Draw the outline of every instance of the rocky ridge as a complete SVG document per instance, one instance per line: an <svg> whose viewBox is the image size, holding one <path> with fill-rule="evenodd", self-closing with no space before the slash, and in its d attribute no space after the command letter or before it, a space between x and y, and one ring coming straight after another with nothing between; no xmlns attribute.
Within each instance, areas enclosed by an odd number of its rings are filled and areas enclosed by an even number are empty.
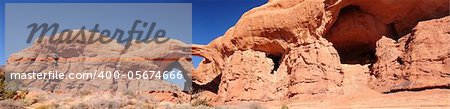
<svg viewBox="0 0 450 109"><path fill-rule="evenodd" d="M80 37L76 37L72 43L59 42L55 44L49 42L50 38L45 37L41 43L35 43L30 47L13 54L9 57L5 68L5 72L19 72L24 73L58 71L67 75L69 73L88 73L92 75L101 74L100 71L104 71L103 74L105 78L96 78L100 76L94 76L94 78L74 79L62 79L42 80L38 79L22 80L17 80L5 81L17 83L28 88L35 88L53 92L59 92L64 93L85 91L100 92L104 91L113 92L132 92L149 91L153 94L160 95L155 99L162 99L170 101L186 100L183 96L189 97L185 93L181 92L184 88L180 88L159 78L147 79L130 79L120 75L130 75L126 72L133 71L166 71L176 67L175 64L186 63L184 57L189 52L182 49L187 45L179 41L171 40L160 47L153 43L146 44L142 43L133 43L127 52L123 50L124 46L115 42L103 44L98 42L94 43L79 43L76 41L86 41ZM119 71L120 74L118 79L113 78L113 72L107 80L107 71L114 72ZM113 40L99 34L95 34L93 40L101 37L109 40ZM59 36L63 39L69 36L58 34L54 36ZM11 85L12 88L21 88L16 85ZM172 94L178 94L179 96L173 98ZM187 72L183 74L186 78L189 73ZM177 66L181 69L187 66ZM84 32L90 34L89 30ZM186 87L190 87L188 84ZM176 58L173 60L169 59Z"/></svg>

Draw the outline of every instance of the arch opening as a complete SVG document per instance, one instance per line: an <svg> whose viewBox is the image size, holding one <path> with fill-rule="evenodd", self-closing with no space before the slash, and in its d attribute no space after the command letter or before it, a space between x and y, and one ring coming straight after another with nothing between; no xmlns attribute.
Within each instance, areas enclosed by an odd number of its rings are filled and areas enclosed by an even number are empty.
<svg viewBox="0 0 450 109"><path fill-rule="evenodd" d="M192 89L192 81L190 75L191 75L191 71L186 70L179 62L173 62L167 67L166 68L164 71L170 71L167 73L171 73L175 75L175 78L170 77L166 79L162 79L177 86L184 91L188 91ZM178 77L178 73L181 73L182 77Z"/></svg>
<svg viewBox="0 0 450 109"><path fill-rule="evenodd" d="M373 16L361 10L361 8L357 6L350 5L345 7L340 10L336 20L329 30L325 35L325 38L332 43L334 48L338 51L340 58L341 63L346 64L366 64L373 63L376 58L375 54L376 42L383 36L391 37L392 35L391 29L393 25L386 25L382 22L377 19Z"/></svg>

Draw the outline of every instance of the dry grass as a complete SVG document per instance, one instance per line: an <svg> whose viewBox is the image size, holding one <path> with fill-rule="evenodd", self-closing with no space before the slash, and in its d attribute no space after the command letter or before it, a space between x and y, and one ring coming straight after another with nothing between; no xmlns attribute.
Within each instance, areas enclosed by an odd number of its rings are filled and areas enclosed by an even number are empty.
<svg viewBox="0 0 450 109"><path fill-rule="evenodd" d="M199 99L197 100L196 100L191 104L193 107L202 106L211 106L206 99Z"/></svg>
<svg viewBox="0 0 450 109"><path fill-rule="evenodd" d="M25 109L24 107L26 106L20 102L18 102L13 100L7 99L9 100L4 100L0 101L0 107L3 109Z"/></svg>
<svg viewBox="0 0 450 109"><path fill-rule="evenodd" d="M207 100L203 99L199 99L190 103L182 103L162 102L158 102L152 99L151 97L138 94L124 93L96 92L83 92L68 94L57 94L48 92L31 90L24 98L17 100L11 99L0 101L0 107L10 109L22 108L43 109L57 109L61 108L66 109L89 109L106 108L110 109L114 108L129 109L189 109L266 109L258 103L254 102L250 102L239 105L233 106L213 106L209 104ZM288 109L283 107L282 109Z"/></svg>

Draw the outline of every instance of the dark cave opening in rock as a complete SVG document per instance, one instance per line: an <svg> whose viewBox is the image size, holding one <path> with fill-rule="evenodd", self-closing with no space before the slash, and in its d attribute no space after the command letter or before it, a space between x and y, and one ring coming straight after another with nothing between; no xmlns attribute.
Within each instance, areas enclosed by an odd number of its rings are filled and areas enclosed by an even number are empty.
<svg viewBox="0 0 450 109"><path fill-rule="evenodd" d="M367 64L372 63L376 59L375 55L376 41L380 39L383 36L391 36L391 33L389 31L390 27L377 20L373 16L363 11L357 6L350 5L345 7L341 9L337 18L337 19L325 35L325 38L332 43L334 48L338 51L340 58L341 63L346 64Z"/></svg>
<svg viewBox="0 0 450 109"><path fill-rule="evenodd" d="M275 74L275 73L278 69L280 65L282 57L283 56L273 55L268 55L267 57L271 59L274 64L274 68L272 69L271 74Z"/></svg>
<svg viewBox="0 0 450 109"><path fill-rule="evenodd" d="M401 35L397 32L396 28L396 24L394 23L390 23L389 25L388 23L388 28L392 34L391 38L394 40L396 40L396 41L401 38ZM412 31L408 31L408 33L410 32Z"/></svg>
<svg viewBox="0 0 450 109"><path fill-rule="evenodd" d="M212 92L216 94L218 93L219 87L221 80L222 74L221 74L216 77L210 82L204 85L200 85L194 82L192 82L192 94L198 93L204 91L208 91Z"/></svg>
<svg viewBox="0 0 450 109"><path fill-rule="evenodd" d="M212 80L209 82L205 84L204 83L202 84L191 81L192 87L190 87L190 90L186 93L193 94L200 93L204 91L208 91L217 94L219 89L220 81L221 83L222 74L219 74ZM204 70L205 66L206 68L212 64L213 64L211 60L199 54L193 54L191 60L190 60L192 63L194 68L192 72L194 73L197 72L206 73L210 71L204 71L198 69L202 69ZM194 79L196 78L192 77L193 80L196 80Z"/></svg>

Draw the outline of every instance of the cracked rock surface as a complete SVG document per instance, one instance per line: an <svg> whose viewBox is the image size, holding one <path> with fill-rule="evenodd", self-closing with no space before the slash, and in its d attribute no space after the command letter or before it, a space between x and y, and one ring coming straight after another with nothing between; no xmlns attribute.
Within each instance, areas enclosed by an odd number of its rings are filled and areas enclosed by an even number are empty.
<svg viewBox="0 0 450 109"><path fill-rule="evenodd" d="M206 45L196 45L186 46L180 42L174 41L167 43L176 47L133 44L128 51L122 51L122 45L113 43L107 45L97 44L80 45L72 44L58 45L36 44L31 47L13 55L9 58L5 70L10 72L48 71L52 65L40 61L54 61L50 53L57 52L60 56L56 68L66 72L90 70L112 70L153 69L157 70L166 69L170 63L160 63L149 60L159 58L174 56L184 69L193 72L185 75L192 76L193 92L188 94L174 89L172 85L166 85L162 80L142 81L119 80L115 81L105 81L101 83L111 84L119 82L118 86L112 85L107 85L106 89L112 87L118 90L133 88L154 88L173 89L173 91L154 91L150 93L165 99L160 100L175 101L203 99L214 104L221 104L247 102L263 102L272 103L282 102L293 103L292 107L301 106L310 107L321 106L338 106L359 108L364 107L374 108L381 107L418 107L422 106L439 107L449 107L450 85L450 23L449 10L450 4L448 0L269 0L266 4L252 9L242 15L238 22L221 36ZM100 85L95 82L87 82L83 87L53 87L57 86L67 86L78 81L63 81L56 84L34 81L28 82L44 88L50 88L64 91L89 89ZM192 54L204 58L196 69L189 65L190 59L177 53L184 54L184 48L191 48ZM170 50L175 52L158 52Z"/></svg>

